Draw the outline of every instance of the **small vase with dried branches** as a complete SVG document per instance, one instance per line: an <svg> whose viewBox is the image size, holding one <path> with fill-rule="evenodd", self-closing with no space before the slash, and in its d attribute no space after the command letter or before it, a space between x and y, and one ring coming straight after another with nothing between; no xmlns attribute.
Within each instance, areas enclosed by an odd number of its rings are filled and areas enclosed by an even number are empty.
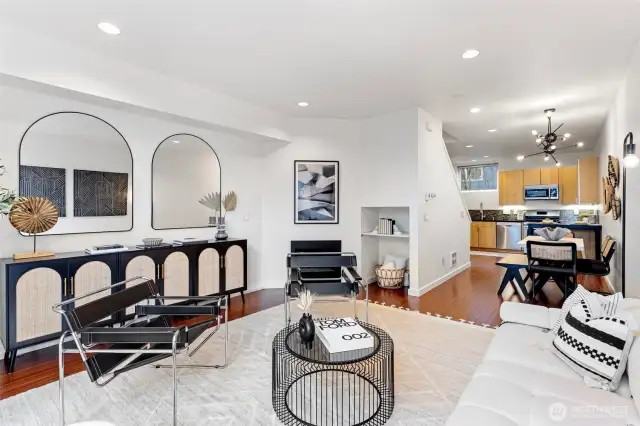
<svg viewBox="0 0 640 426"><path fill-rule="evenodd" d="M220 219L218 226L218 230L215 236L216 240L223 240L228 238L228 235L226 231L226 216L228 212L235 211L237 204L238 200L237 195L234 191L229 191L222 199L222 205L224 212Z"/></svg>
<svg viewBox="0 0 640 426"><path fill-rule="evenodd" d="M299 322L299 332L301 340L309 349L315 337L315 325L311 313L311 307L316 296L307 289L298 293L299 302L297 306L304 312Z"/></svg>

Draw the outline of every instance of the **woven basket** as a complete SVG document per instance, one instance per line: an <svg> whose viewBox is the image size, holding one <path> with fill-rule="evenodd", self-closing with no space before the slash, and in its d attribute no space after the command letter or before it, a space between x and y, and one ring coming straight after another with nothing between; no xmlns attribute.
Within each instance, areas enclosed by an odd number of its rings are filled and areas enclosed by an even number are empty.
<svg viewBox="0 0 640 426"><path fill-rule="evenodd" d="M382 269L380 265L374 266L374 270L378 286L382 288L389 289L395 289L400 288L404 286L404 279L405 269Z"/></svg>

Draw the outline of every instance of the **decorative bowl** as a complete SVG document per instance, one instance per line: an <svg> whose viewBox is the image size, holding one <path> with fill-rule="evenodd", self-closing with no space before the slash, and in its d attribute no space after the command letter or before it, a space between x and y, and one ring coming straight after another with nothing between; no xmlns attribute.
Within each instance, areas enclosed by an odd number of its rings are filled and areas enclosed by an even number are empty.
<svg viewBox="0 0 640 426"><path fill-rule="evenodd" d="M163 238L155 237L151 238L144 238L142 239L144 246L151 247L158 246L163 243Z"/></svg>
<svg viewBox="0 0 640 426"><path fill-rule="evenodd" d="M553 241L558 241L567 235L570 231L569 229L560 227L556 227L555 229L546 227L544 228L535 229L534 233L542 237L546 240Z"/></svg>

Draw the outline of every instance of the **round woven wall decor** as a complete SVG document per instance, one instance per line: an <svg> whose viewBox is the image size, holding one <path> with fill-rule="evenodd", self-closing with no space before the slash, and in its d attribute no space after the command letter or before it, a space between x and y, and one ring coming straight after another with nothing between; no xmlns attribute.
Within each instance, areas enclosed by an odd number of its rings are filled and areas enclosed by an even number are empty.
<svg viewBox="0 0 640 426"><path fill-rule="evenodd" d="M14 228L21 232L31 234L38 234L50 230L58 222L58 211L56 207L50 200L40 197L28 197L15 203L12 207L9 216L10 222Z"/></svg>

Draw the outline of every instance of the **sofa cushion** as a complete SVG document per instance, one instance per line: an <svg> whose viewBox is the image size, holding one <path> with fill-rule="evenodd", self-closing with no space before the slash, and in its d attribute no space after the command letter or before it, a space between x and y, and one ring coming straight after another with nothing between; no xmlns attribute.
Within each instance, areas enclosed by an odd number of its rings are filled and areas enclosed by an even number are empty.
<svg viewBox="0 0 640 426"><path fill-rule="evenodd" d="M476 372L471 383L463 393L453 414L447 422L447 426L468 426L472 425L549 426L553 425L572 426L623 426L640 424L640 419L632 401L612 393L587 387L582 382L543 372L536 368L528 368L516 363L487 361L483 363ZM599 407L615 407L615 409L598 411Z"/></svg>
<svg viewBox="0 0 640 426"><path fill-rule="evenodd" d="M629 354L627 368L627 374L629 382L629 388L637 408L640 412L640 337L636 336L633 343ZM622 311L627 313L633 317L637 326L640 325L640 300L636 299L624 299L621 303L619 309Z"/></svg>
<svg viewBox="0 0 640 426"><path fill-rule="evenodd" d="M542 306L511 302L503 302L500 307L500 316L503 322L509 322L527 325L547 329L551 328L549 309Z"/></svg>
<svg viewBox="0 0 640 426"><path fill-rule="evenodd" d="M627 367L627 360L633 339L629 325L634 323L634 318L622 311L619 316L612 317L604 316L604 309L600 306L589 306L584 299L580 305L574 306L566 317L553 343L554 352L582 377L592 386L611 391L616 390Z"/></svg>

